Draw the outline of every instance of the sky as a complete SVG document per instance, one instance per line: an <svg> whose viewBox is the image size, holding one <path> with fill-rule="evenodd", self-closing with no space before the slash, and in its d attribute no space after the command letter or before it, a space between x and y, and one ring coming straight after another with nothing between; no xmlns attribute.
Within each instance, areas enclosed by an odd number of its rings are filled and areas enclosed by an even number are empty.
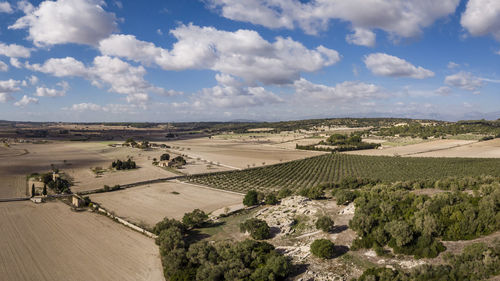
<svg viewBox="0 0 500 281"><path fill-rule="evenodd" d="M88 122L115 121L167 122L180 121L230 121L237 120L272 121L338 117L398 117L455 120L500 118L500 0L240 0L119 0L77 0L31 1L0 0L0 120Z"/></svg>

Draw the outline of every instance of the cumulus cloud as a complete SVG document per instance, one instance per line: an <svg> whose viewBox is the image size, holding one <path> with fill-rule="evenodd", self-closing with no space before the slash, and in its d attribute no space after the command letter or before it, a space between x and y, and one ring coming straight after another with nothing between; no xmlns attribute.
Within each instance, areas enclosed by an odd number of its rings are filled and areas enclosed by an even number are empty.
<svg viewBox="0 0 500 281"><path fill-rule="evenodd" d="M453 13L460 2L459 0L356 0L313 0L306 2L295 0L249 0L245 1L235 0L208 0L209 7L220 11L222 16L234 20L248 22L272 28L285 28L289 29L300 28L309 34L315 34L328 28L330 20L334 19L349 22L355 30L359 28L367 30L380 29L397 36L404 37L412 37L420 34L423 28L430 26L438 19Z"/></svg>
<svg viewBox="0 0 500 281"><path fill-rule="evenodd" d="M437 95L446 96L450 95L452 93L452 89L448 87L444 86L439 88L434 91Z"/></svg>
<svg viewBox="0 0 500 281"><path fill-rule="evenodd" d="M93 64L87 67L81 62L71 57L61 58L52 58L46 61L42 64L26 64L27 68L33 70L53 75L57 77L82 77L90 81L94 86L101 87L108 86L110 92L113 92L126 95L127 101L133 103L145 103L148 99L148 92L157 93L163 95L179 94L179 92L172 91L168 91L162 88L156 87L147 82L144 78L146 71L143 66L133 66L117 58L106 56L99 56L94 58Z"/></svg>
<svg viewBox="0 0 500 281"><path fill-rule="evenodd" d="M45 87L37 87L36 89L35 96L42 97L58 97L65 96L67 92L69 89L69 84L64 81L57 84L60 88L60 89L49 88Z"/></svg>
<svg viewBox="0 0 500 281"><path fill-rule="evenodd" d="M364 61L367 68L371 70L375 75L383 76L398 77L408 77L418 79L422 79L434 76L434 72L421 67L417 67L403 59L383 53L375 53L369 55L365 57Z"/></svg>
<svg viewBox="0 0 500 281"><path fill-rule="evenodd" d="M33 75L31 75L28 79L31 85L35 85L39 82L39 78L37 76Z"/></svg>
<svg viewBox="0 0 500 281"><path fill-rule="evenodd" d="M491 34L496 40L500 41L500 2L496 0L469 0L465 10L461 18L461 25L473 36L481 36Z"/></svg>
<svg viewBox="0 0 500 281"><path fill-rule="evenodd" d="M13 10L9 2L0 2L0 13L13 13Z"/></svg>
<svg viewBox="0 0 500 281"><path fill-rule="evenodd" d="M463 89L469 91L475 91L481 87L483 86L483 82L481 78L477 77L476 77L470 73L461 71L462 72L457 73L453 75L446 76L445 81L447 85Z"/></svg>
<svg viewBox="0 0 500 281"><path fill-rule="evenodd" d="M38 103L38 99L37 98L29 97L26 95L24 95L21 100L18 101L14 103L14 105L20 107L24 107L28 105L33 103L37 104Z"/></svg>
<svg viewBox="0 0 500 281"><path fill-rule="evenodd" d="M2 61L0 61L0 71L6 72L7 70L8 72L8 68L9 68L7 64Z"/></svg>
<svg viewBox="0 0 500 281"><path fill-rule="evenodd" d="M23 65L18 59L14 58L10 58L10 61L9 61L12 66L16 68L22 68L23 66Z"/></svg>
<svg viewBox="0 0 500 281"><path fill-rule="evenodd" d="M180 26L170 32L177 40L172 49L168 50L157 46L152 43L139 40L132 35L113 35L99 43L99 49L103 54L122 57L149 65L155 64L166 70L204 69L208 69L243 78L250 84L257 82L268 84L285 84L290 83L299 78L301 72L312 72L334 64L340 60L340 56L337 51L321 46L310 50L300 43L289 38L278 37L271 43L261 37L257 32L250 30L239 30L232 32L218 30L212 27L201 27L190 24Z"/></svg>
<svg viewBox="0 0 500 281"><path fill-rule="evenodd" d="M387 96L381 88L376 85L355 81L346 81L342 83L331 86L313 83L303 78L300 79L293 84L296 95L305 102L309 101L322 102L347 103L352 102L357 102L361 100L386 97Z"/></svg>
<svg viewBox="0 0 500 281"><path fill-rule="evenodd" d="M454 69L460 66L460 65L454 62L450 61L447 66L449 69Z"/></svg>
<svg viewBox="0 0 500 281"><path fill-rule="evenodd" d="M71 107L67 107L61 108L66 111L79 112L103 112L116 114L129 113L136 113L137 106L132 104L110 104L102 106L97 104L91 103L81 103L77 104L73 104Z"/></svg>
<svg viewBox="0 0 500 281"><path fill-rule="evenodd" d="M49 46L57 44L73 43L90 45L94 45L102 39L108 37L111 33L117 29L116 18L114 14L106 12L103 7L106 3L102 0L58 0L56 1L42 1L36 9L31 4L24 2L22 9L27 14L19 19L8 29L28 29L29 34L28 38L33 41L36 46Z"/></svg>
<svg viewBox="0 0 500 281"><path fill-rule="evenodd" d="M0 42L0 55L6 56L12 58L18 58L23 57L21 58L26 58L30 57L31 50L28 48L15 44L10 44L8 45Z"/></svg>
<svg viewBox="0 0 500 281"><path fill-rule="evenodd" d="M229 75L222 74L215 77L219 84L214 87L203 89L193 98L193 107L200 107L204 108L213 106L223 108L237 108L251 106L258 106L284 102L284 101L278 96L262 87L248 87L242 82Z"/></svg>
<svg viewBox="0 0 500 281"><path fill-rule="evenodd" d="M103 109L103 107L99 105L91 103L81 103L79 104L74 104L69 108L64 108L65 110L76 111L102 111Z"/></svg>
<svg viewBox="0 0 500 281"><path fill-rule="evenodd" d="M17 80L10 79L8 80L0 80L0 103L4 103L13 99L11 94L20 90L19 86L21 82Z"/></svg>
<svg viewBox="0 0 500 281"><path fill-rule="evenodd" d="M346 35L346 41L351 44L359 45L363 46L372 47L375 45L376 39L376 34L372 31L362 28L355 28L353 32L355 33L351 34Z"/></svg>

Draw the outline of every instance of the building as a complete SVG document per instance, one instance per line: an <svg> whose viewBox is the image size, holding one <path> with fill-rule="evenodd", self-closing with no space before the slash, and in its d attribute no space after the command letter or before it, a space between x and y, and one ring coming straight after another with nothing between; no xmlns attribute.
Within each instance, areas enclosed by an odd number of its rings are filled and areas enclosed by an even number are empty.
<svg viewBox="0 0 500 281"><path fill-rule="evenodd" d="M77 208L84 207L84 203L85 204L83 199L80 196L74 195L72 197L72 205Z"/></svg>
<svg viewBox="0 0 500 281"><path fill-rule="evenodd" d="M44 199L43 197L39 196L35 196L29 199L31 200L31 201L38 204L39 203L43 203Z"/></svg>

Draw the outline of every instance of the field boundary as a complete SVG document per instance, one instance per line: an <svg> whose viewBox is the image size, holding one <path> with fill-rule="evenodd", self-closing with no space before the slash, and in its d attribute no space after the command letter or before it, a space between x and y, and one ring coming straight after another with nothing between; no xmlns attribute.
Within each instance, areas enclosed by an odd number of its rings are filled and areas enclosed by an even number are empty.
<svg viewBox="0 0 500 281"><path fill-rule="evenodd" d="M157 238L157 235L149 231L130 222L120 217L119 217L108 211L104 208L100 206L97 206L93 209L105 215L115 221L125 226L143 234L150 238L155 239Z"/></svg>
<svg viewBox="0 0 500 281"><path fill-rule="evenodd" d="M111 192L134 187L146 185L151 184L159 183L182 178L187 177L188 176L183 175L181 176L176 176L164 178L160 178L152 180L143 181L132 183L120 185L120 188L116 190L106 192ZM98 188L100 189L96 189L85 191L76 192L76 194L81 195L88 195L98 193L105 193L106 191L103 191L103 188Z"/></svg>

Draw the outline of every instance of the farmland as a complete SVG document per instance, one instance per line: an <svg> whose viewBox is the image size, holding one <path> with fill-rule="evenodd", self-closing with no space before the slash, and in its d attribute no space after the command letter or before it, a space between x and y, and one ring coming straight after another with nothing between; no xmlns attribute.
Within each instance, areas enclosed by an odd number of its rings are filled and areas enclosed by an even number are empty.
<svg viewBox="0 0 500 281"><path fill-rule="evenodd" d="M208 212L208 213L228 206L240 205L242 201L242 195L210 189L174 182L168 182L133 188L122 191L97 194L91 196L92 201L99 203L105 208L116 213L119 216L136 223L143 224L149 227L153 226L165 217L180 219L186 213L198 208Z"/></svg>
<svg viewBox="0 0 500 281"><path fill-rule="evenodd" d="M163 280L163 276L157 247L152 240L141 234L116 223L106 217L88 212L73 212L64 204L60 202L51 202L36 206L30 202L13 202L0 204L0 249L0 276L3 281L36 280L44 281L55 280L149 280L153 281Z"/></svg>
<svg viewBox="0 0 500 281"><path fill-rule="evenodd" d="M338 182L344 178L349 177L367 178L389 182L422 179L437 179L456 176L498 175L500 171L500 159L450 158L426 158L352 155L342 154L329 154L265 167L261 167L240 171L233 171L194 176L188 177L189 181L217 188L243 192L251 189L262 190L273 190L283 188L297 189L304 187L310 187L321 184Z"/></svg>

